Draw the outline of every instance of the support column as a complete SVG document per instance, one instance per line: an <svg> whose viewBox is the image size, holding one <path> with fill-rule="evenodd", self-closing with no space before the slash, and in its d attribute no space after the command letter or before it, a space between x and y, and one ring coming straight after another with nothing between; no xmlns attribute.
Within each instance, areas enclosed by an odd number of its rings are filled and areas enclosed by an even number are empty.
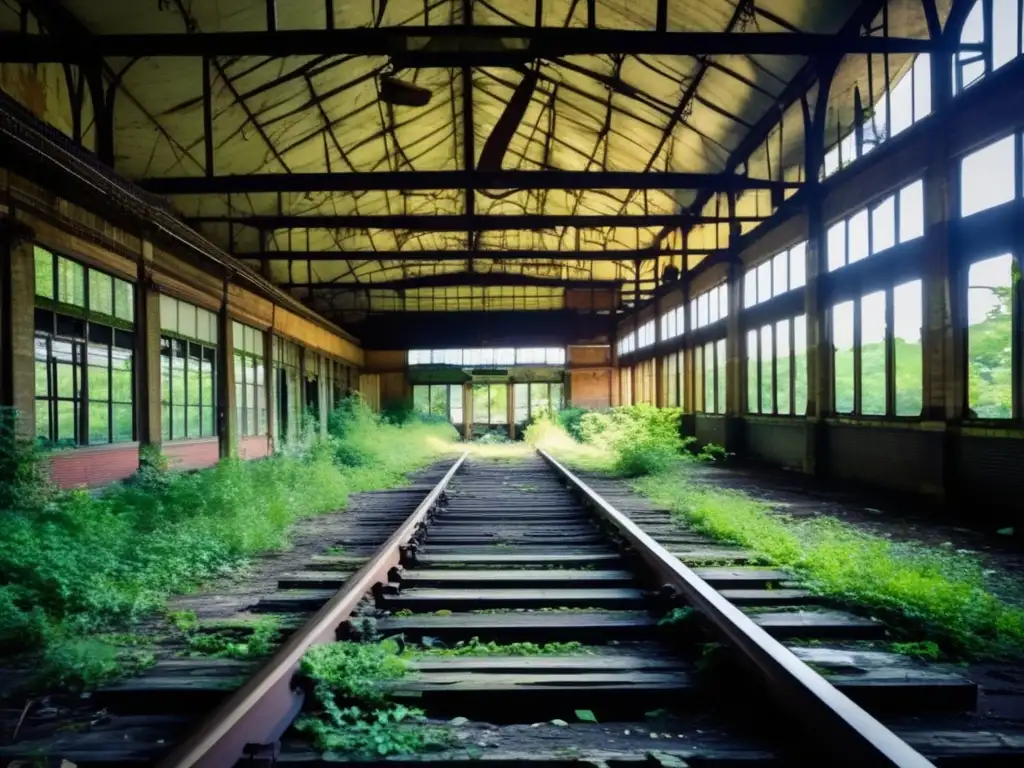
<svg viewBox="0 0 1024 768"><path fill-rule="evenodd" d="M726 358L724 369L726 380L725 429L725 448L731 452L741 452L745 447L746 442L745 431L746 423L743 418L743 345L740 324L740 315L743 309L742 292L743 269L739 254L739 241L742 233L739 223L731 222L728 231L728 245L730 256L727 275L727 299L728 307L726 345ZM736 216L736 194L729 194L727 200L730 219Z"/></svg>
<svg viewBox="0 0 1024 768"><path fill-rule="evenodd" d="M276 339L272 327L264 335L264 359L265 389L267 400L267 424L269 447L270 453L276 453L281 447L279 431L277 378L275 366L276 362Z"/></svg>
<svg viewBox="0 0 1024 768"><path fill-rule="evenodd" d="M153 260L153 247L151 241L143 238L137 266L135 312L134 316L135 330L134 358L135 362L135 407L138 441L141 445L149 445L159 449L162 443L162 412L160 366L161 332L160 307L160 295L150 277Z"/></svg>
<svg viewBox="0 0 1024 768"><path fill-rule="evenodd" d="M468 441L472 439L473 409L472 382L467 382L463 384L463 417L464 421L463 428L463 438Z"/></svg>
<svg viewBox="0 0 1024 768"><path fill-rule="evenodd" d="M506 414L508 426L508 435L510 440L515 440L516 436L515 429L515 420L514 422L515 410L514 395L515 385L510 379L506 387Z"/></svg>
<svg viewBox="0 0 1024 768"><path fill-rule="evenodd" d="M17 434L27 438L35 437L34 298L35 294L34 233L30 227L13 219L5 218L0 223L0 405L13 408L17 414Z"/></svg>
<svg viewBox="0 0 1024 768"><path fill-rule="evenodd" d="M218 316L218 344L217 348L218 384L218 429L220 448L220 454L222 458L237 456L238 441L236 411L234 352L233 325L228 311L227 290L229 280L225 277L222 304Z"/></svg>
<svg viewBox="0 0 1024 768"><path fill-rule="evenodd" d="M659 408L665 408L667 396L664 385L664 354L656 354L654 361L654 405ZM662 313L659 299L655 298L654 334L655 338L655 349L658 349L662 340L662 325L661 321ZM657 269L655 269L655 277L657 280Z"/></svg>
<svg viewBox="0 0 1024 768"><path fill-rule="evenodd" d="M819 87L812 114L808 101L803 101L805 133L805 181L804 191L808 223L808 237L806 255L805 313L807 326L807 371L808 393L805 454L803 468L807 474L826 474L827 445L826 418L833 413L833 354L831 336L827 327L827 308L823 293L827 273L825 225L823 208L824 196L820 182L820 173L824 157L825 123L831 81L837 61L822 64L819 74Z"/></svg>

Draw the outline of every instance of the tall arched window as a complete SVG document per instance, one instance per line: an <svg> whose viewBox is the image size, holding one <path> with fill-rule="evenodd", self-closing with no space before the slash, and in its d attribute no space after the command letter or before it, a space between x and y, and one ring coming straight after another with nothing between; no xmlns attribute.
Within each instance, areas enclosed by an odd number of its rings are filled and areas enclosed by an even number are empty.
<svg viewBox="0 0 1024 768"><path fill-rule="evenodd" d="M961 44L984 44L983 50L958 51L954 63L953 82L954 94L959 93L1022 54L1024 50L1024 0L978 0L967 17L959 39Z"/></svg>

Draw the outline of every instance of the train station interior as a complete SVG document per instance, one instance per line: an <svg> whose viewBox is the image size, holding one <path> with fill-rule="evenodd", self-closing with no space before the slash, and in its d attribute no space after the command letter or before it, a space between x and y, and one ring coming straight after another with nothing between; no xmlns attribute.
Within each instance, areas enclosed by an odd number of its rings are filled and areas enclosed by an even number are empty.
<svg viewBox="0 0 1024 768"><path fill-rule="evenodd" d="M513 436L537 409L645 403L682 409L685 432L734 453L803 472L947 499L986 494L994 505L1017 498L1021 490L1021 300L1018 279L1022 238L1021 9L1018 0L891 0L887 2L474 2L185 2L103 3L9 2L0 7L3 168L3 402L19 409L21 430L53 448L52 475L65 485L102 485L133 473L140 444L157 446L183 469L208 466L227 454L255 459L278 450L307 409L324 413L347 392L359 391L376 410L401 401L452 421L467 439L494 431Z"/></svg>
<svg viewBox="0 0 1024 768"><path fill-rule="evenodd" d="M0 765L143 766L318 765L431 751L487 764L706 765L1011 766L1024 754L1024 283L1024 0L0 0ZM709 711L705 676L733 666L755 675L750 702L735 702L746 678L723 677ZM766 728L762 701L803 736ZM775 762L806 735L812 760ZM662 715L695 692L700 716Z"/></svg>

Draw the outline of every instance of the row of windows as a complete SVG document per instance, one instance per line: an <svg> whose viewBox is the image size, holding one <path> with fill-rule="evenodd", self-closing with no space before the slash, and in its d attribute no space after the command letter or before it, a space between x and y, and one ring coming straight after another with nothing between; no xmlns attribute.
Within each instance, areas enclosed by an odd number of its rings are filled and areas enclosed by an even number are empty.
<svg viewBox="0 0 1024 768"><path fill-rule="evenodd" d="M428 414L448 419L452 424L463 424L463 389L461 385L433 384L435 385L414 385L413 390L413 403L415 410L423 414Z"/></svg>
<svg viewBox="0 0 1024 768"><path fill-rule="evenodd" d="M529 348L440 349L428 350L408 350L408 366L425 365L445 365L475 367L526 365L565 365L565 348L554 348L535 347Z"/></svg>
<svg viewBox="0 0 1024 768"><path fill-rule="evenodd" d="M827 250L829 272L889 249L898 243L903 243L924 236L924 222L923 183L919 180L908 185L869 208L864 209L832 225L827 231Z"/></svg>
<svg viewBox="0 0 1024 768"><path fill-rule="evenodd" d="M757 266L748 268L744 276L744 307L748 308L790 291L804 286L806 282L806 241L779 253Z"/></svg>
<svg viewBox="0 0 1024 768"><path fill-rule="evenodd" d="M628 355L636 350L636 332L630 332L619 339L617 349L619 357L620 356Z"/></svg>
<svg viewBox="0 0 1024 768"><path fill-rule="evenodd" d="M654 344L655 340L655 322L651 320L640 326L637 330L637 348L642 349Z"/></svg>
<svg viewBox="0 0 1024 768"><path fill-rule="evenodd" d="M35 409L37 438L49 446L96 445L136 440L134 397L134 284L37 247L34 253L36 292L35 329ZM218 321L217 314L162 294L160 298L160 377L162 437L166 441L215 437L219 434L217 411L218 368L217 363ZM262 331L233 322L237 433L243 436L267 434L267 399ZM286 435L289 423L282 414L294 412L295 423L302 396L298 374L298 346L275 337L281 367L294 368L294 377L282 376L277 388L278 412L283 420L279 434ZM306 402L317 406L317 385L307 389ZM311 354L312 382L320 372L319 357ZM325 370L328 379L333 379L334 365Z"/></svg>
<svg viewBox="0 0 1024 768"><path fill-rule="evenodd" d="M746 344L747 412L759 414L800 415L807 413L807 344L806 317L801 315L791 320L787 319L748 331Z"/></svg>
<svg viewBox="0 0 1024 768"><path fill-rule="evenodd" d="M826 177L866 155L874 148L930 114L932 105L931 61L928 53L917 56L911 69L890 91L876 98L874 94L866 94L864 101L868 105L860 134L853 128L826 153L821 174ZM1024 53L1024 8L1019 0L980 0L973 7L965 22L961 35L961 44L990 43L990 63L982 50L962 50L957 52L953 64L953 91L954 96ZM991 29L991 39L986 39L985 29Z"/></svg>
<svg viewBox="0 0 1024 768"><path fill-rule="evenodd" d="M514 418L516 423L524 423L530 419L563 407L564 390L562 382L516 382L512 390ZM458 384L413 385L413 404L416 411L445 418L454 424L464 424L463 387ZM507 399L509 392L507 384L474 384L473 389L474 422L482 424L507 424Z"/></svg>

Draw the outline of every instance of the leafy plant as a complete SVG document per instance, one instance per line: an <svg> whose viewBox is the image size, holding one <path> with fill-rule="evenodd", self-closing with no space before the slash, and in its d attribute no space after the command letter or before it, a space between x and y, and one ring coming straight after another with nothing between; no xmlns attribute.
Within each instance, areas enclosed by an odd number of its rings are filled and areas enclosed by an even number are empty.
<svg viewBox="0 0 1024 768"><path fill-rule="evenodd" d="M658 626L674 626L682 624L690 620L694 615L693 609L689 607L677 607L672 609L658 621Z"/></svg>
<svg viewBox="0 0 1024 768"><path fill-rule="evenodd" d="M425 656L484 656L497 655L520 656L559 655L581 654L589 652L582 643L575 641L546 643L542 645L530 642L518 642L507 644L500 644L493 641L484 643L476 637L468 641L461 641L452 648L433 648L419 652Z"/></svg>

